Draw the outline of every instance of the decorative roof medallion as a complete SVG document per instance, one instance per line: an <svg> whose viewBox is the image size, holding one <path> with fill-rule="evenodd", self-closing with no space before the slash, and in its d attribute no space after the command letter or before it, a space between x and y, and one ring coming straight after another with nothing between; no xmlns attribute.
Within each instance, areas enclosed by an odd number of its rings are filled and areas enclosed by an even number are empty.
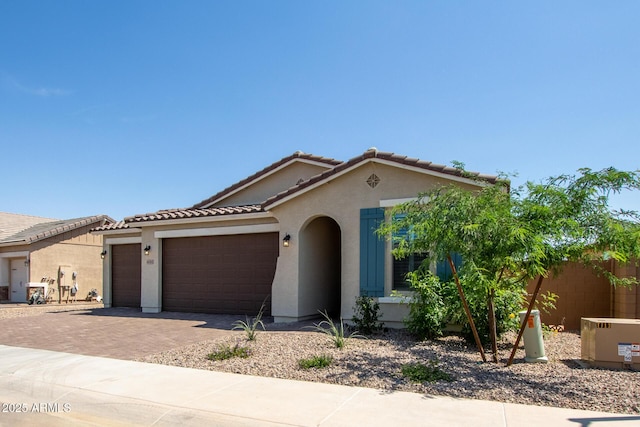
<svg viewBox="0 0 640 427"><path fill-rule="evenodd" d="M374 173L368 177L368 178L366 182L371 188L375 188L380 182L380 178Z"/></svg>

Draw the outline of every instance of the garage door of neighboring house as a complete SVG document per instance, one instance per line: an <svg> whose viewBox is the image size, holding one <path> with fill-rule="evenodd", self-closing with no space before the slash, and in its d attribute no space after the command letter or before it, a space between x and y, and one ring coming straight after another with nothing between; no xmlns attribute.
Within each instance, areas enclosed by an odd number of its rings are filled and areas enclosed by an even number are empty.
<svg viewBox="0 0 640 427"><path fill-rule="evenodd" d="M239 314L256 315L265 299L265 315L270 315L271 289L276 267L279 247L278 233L262 233L256 234L197 237L163 239L163 271L162 302L163 310L168 311L195 312L222 314Z"/></svg>
<svg viewBox="0 0 640 427"><path fill-rule="evenodd" d="M141 244L126 244L124 245L115 245L111 246L112 258L112 307L133 307L137 308L141 307Z"/></svg>

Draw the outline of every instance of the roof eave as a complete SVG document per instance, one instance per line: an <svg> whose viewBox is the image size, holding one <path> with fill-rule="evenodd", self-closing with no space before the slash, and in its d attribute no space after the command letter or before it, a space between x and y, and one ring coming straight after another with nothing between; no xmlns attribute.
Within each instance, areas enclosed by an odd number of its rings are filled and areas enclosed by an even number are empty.
<svg viewBox="0 0 640 427"><path fill-rule="evenodd" d="M76 222L53 228L19 240L4 242L8 245L18 245L31 244L57 236L77 229L83 227L99 222L103 225L107 222L114 222L113 219L106 215L96 215L96 216L81 218Z"/></svg>
<svg viewBox="0 0 640 427"><path fill-rule="evenodd" d="M0 243L0 247L20 246L29 244L30 243L24 240L16 240L14 241L7 241Z"/></svg>
<svg viewBox="0 0 640 427"><path fill-rule="evenodd" d="M159 219L136 221L128 222L128 224L135 224L135 226L140 228L157 226L201 223L212 222L220 222L234 220L263 219L261 218L274 218L273 214L266 212L255 212L251 213L238 213L213 216L196 217L173 219Z"/></svg>
<svg viewBox="0 0 640 427"><path fill-rule="evenodd" d="M137 233L141 232L141 228L133 227L129 228L125 228L106 230L93 230L89 231L93 234L100 235L111 235L122 234Z"/></svg>
<svg viewBox="0 0 640 427"><path fill-rule="evenodd" d="M420 167L401 163L391 160L375 157L364 157L363 159L345 168L301 189L296 191L291 189L279 194L285 194L291 191L291 194L278 199L278 195L272 197L273 202L266 201L263 205L263 209L268 210L278 206L336 179L362 166L368 162L373 162L388 165L399 168L458 182L481 187L493 184L490 181L484 180L482 176L477 179L473 179ZM314 180L313 176L310 180Z"/></svg>
<svg viewBox="0 0 640 427"><path fill-rule="evenodd" d="M192 206L191 209L196 209L209 208L215 204L220 202L226 199L232 195L254 184L271 175L275 172L295 162L302 162L319 166L330 169L342 163L342 161L300 152L296 152L275 162L259 171L240 181L235 183L210 197Z"/></svg>
<svg viewBox="0 0 640 427"><path fill-rule="evenodd" d="M261 181L284 169L294 163L305 163L323 167L327 167L327 163L304 158L293 158L273 169L238 187L215 198L206 204L198 207L199 208L210 208L217 203L219 203Z"/></svg>

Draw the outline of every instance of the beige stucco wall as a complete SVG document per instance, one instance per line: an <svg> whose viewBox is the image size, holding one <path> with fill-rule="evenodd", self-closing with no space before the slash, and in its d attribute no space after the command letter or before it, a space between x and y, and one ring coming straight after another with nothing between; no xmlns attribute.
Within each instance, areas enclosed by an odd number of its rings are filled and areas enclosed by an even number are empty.
<svg viewBox="0 0 640 427"><path fill-rule="evenodd" d="M315 315L315 310L309 309L317 305L312 301L299 301L300 294L299 290L308 285L299 281L298 268L303 269L308 267L302 265L299 250L300 231L313 219L322 216L329 216L340 226L342 247L341 274L341 316L349 320L353 314L353 306L359 293L360 221L360 209L380 207L381 201L395 199L411 198L437 185L448 184L448 180L418 171L380 163L369 162L282 204L272 207L271 211L280 223L282 234L289 233L292 237L290 250L282 251L273 285L273 314L277 321L288 321ZM380 178L380 183L372 189L366 182L369 176L374 173ZM470 184L460 183L463 187L476 188ZM388 283L384 289L390 289L392 284ZM387 281L391 281L391 275L387 273ZM392 256L388 250L389 263Z"/></svg>
<svg viewBox="0 0 640 427"><path fill-rule="evenodd" d="M296 185L300 179L304 180L321 173L328 168L326 165L310 164L299 160L285 168L275 171L249 187L241 190L224 199L214 206L229 206L261 203L270 197Z"/></svg>
<svg viewBox="0 0 640 427"><path fill-rule="evenodd" d="M102 248L102 236L91 234L89 231L95 224L63 233L28 245L12 246L1 248L0 253L10 253L23 252L29 254L28 277L28 282L41 282L43 278L53 280L55 290L54 300L58 302L60 295L58 290L60 266L65 266L65 275L62 281L64 285L73 286L72 272L77 272L77 281L78 288L77 299L85 299L88 293L92 288L96 288L101 294L102 290L102 262L100 256Z"/></svg>

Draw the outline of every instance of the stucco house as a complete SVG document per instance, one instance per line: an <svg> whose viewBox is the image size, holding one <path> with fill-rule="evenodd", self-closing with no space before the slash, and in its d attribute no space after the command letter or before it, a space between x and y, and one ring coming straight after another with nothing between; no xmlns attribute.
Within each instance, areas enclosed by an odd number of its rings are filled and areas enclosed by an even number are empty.
<svg viewBox="0 0 640 427"><path fill-rule="evenodd" d="M391 255L391 243L375 235L374 230L390 208L434 186L452 183L470 189L496 181L496 176L475 174L479 180L463 177L457 169L395 154L370 149L359 156L343 161L297 152L274 163L241 181L188 208L166 210L128 217L122 221L96 228L93 232L104 237L104 305L138 307L144 312L178 311L239 314L256 314L264 301L267 315L272 315L276 322L301 320L316 316L321 309L350 319L356 297L364 295L377 297L382 304L383 318L388 325L401 324L406 310L391 296L392 290L406 288L402 273L409 268L408 261L398 262Z"/></svg>
<svg viewBox="0 0 640 427"><path fill-rule="evenodd" d="M22 303L26 302L36 289L50 296L50 301L58 302L72 300L72 288L76 285L76 299L84 299L92 288L102 293L102 236L90 233L90 229L115 222L109 216L100 215L64 220L0 212L0 301Z"/></svg>

